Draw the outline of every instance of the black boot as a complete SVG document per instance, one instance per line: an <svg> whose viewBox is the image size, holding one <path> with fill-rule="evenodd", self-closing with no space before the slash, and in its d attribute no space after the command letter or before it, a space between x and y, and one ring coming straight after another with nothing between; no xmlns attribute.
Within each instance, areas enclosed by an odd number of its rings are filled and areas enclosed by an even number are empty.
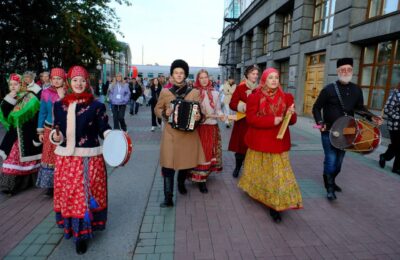
<svg viewBox="0 0 400 260"><path fill-rule="evenodd" d="M270 211L270 215L274 221L274 222L279 223L282 221L281 216L279 212L271 208Z"/></svg>
<svg viewBox="0 0 400 260"><path fill-rule="evenodd" d="M80 255L85 254L87 250L87 244L86 240L78 240L76 243L76 253Z"/></svg>
<svg viewBox="0 0 400 260"><path fill-rule="evenodd" d="M53 197L54 189L52 188L48 188L46 191L45 195L50 196L48 197Z"/></svg>
<svg viewBox="0 0 400 260"><path fill-rule="evenodd" d="M330 201L336 200L336 198L334 186L334 178L332 174L328 175L323 174L326 176L327 182L327 199Z"/></svg>
<svg viewBox="0 0 400 260"><path fill-rule="evenodd" d="M199 185L199 189L201 193L208 193L208 188L207 190L206 182L199 182L198 185Z"/></svg>
<svg viewBox="0 0 400 260"><path fill-rule="evenodd" d="M385 158L384 154L380 154L379 157L379 165L381 168L385 168L386 159Z"/></svg>
<svg viewBox="0 0 400 260"><path fill-rule="evenodd" d="M164 208L167 207L172 207L174 206L173 199L174 180L174 176L173 175L171 176L163 177L164 181L164 202L160 204L160 207Z"/></svg>
<svg viewBox="0 0 400 260"><path fill-rule="evenodd" d="M337 184L336 186L335 179L338 174L337 172L335 175L334 173L334 180L333 178L334 186L334 191L341 192L342 192L342 190ZM328 176L324 174L323 176L324 184L325 189L328 190L327 177Z"/></svg>
<svg viewBox="0 0 400 260"><path fill-rule="evenodd" d="M185 182L187 174L187 171L185 170L179 170L178 173L178 191L183 195L187 194L187 191L185 186Z"/></svg>
<svg viewBox="0 0 400 260"><path fill-rule="evenodd" d="M342 191L341 187L338 186L335 181L337 176L339 173L340 172L338 172L334 174L333 177L334 191L337 192L342 192Z"/></svg>
<svg viewBox="0 0 400 260"><path fill-rule="evenodd" d="M239 175L240 170L242 166L242 164L244 160L244 156L243 154L235 153L235 159L236 163L235 168L232 174L234 178L237 178Z"/></svg>

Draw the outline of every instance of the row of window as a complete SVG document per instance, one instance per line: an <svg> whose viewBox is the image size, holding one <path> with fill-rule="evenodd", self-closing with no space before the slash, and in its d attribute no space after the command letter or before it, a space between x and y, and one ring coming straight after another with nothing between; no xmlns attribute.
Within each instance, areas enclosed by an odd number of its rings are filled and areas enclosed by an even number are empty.
<svg viewBox="0 0 400 260"><path fill-rule="evenodd" d="M313 21L313 28L312 33L313 37L320 36L329 33L333 31L335 9L336 5L336 0L315 0L315 5ZM367 19L386 14L400 10L400 0L369 0L367 15ZM290 46L290 37L292 30L292 13L289 13L283 16L283 30L281 43L281 47L284 48ZM268 27L264 27L263 48L263 54L268 54Z"/></svg>

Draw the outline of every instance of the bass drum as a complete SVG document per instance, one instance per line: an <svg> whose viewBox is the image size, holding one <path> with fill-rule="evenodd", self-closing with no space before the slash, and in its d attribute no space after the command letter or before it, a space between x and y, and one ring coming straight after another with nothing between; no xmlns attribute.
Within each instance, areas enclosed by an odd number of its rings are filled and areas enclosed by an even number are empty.
<svg viewBox="0 0 400 260"><path fill-rule="evenodd" d="M103 155L105 162L109 165L113 167L123 166L129 161L131 154L133 150L133 145L131 139L127 133L123 131L119 130L112 130L108 134L104 140L103 145Z"/></svg>
<svg viewBox="0 0 400 260"><path fill-rule="evenodd" d="M349 116L342 116L335 121L331 128L329 137L332 145L337 148L342 150L358 152L363 153L367 153L371 152L378 147L381 141L381 134L379 128L375 125L363 119L357 119L353 117Z"/></svg>

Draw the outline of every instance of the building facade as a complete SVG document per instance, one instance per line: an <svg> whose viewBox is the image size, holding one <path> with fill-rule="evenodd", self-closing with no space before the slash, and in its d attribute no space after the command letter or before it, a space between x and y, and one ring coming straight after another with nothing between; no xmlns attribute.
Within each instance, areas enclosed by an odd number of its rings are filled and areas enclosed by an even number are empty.
<svg viewBox="0 0 400 260"><path fill-rule="evenodd" d="M101 78L104 82L113 78L117 73L122 73L123 77L127 77L129 73L129 66L132 61L132 57L130 47L128 43L123 42L119 42L122 48L121 51L116 54L116 58L114 58L108 54L103 54L104 63L97 68L100 70Z"/></svg>
<svg viewBox="0 0 400 260"><path fill-rule="evenodd" d="M262 70L271 66L277 68L281 73L281 83L283 88L295 96L297 111L305 115L311 115L311 109L321 89L327 84L337 79L336 66L337 59L344 57L352 57L354 61L354 75L352 81L360 86L364 94L364 101L366 106L377 113L382 109L391 90L400 85L400 0L250 0L244 1L233 0L225 2L226 6L223 33L219 41L221 47L219 64L222 68L222 79L226 80L229 75L233 75L238 82L241 78L245 67L254 64L258 64Z"/></svg>

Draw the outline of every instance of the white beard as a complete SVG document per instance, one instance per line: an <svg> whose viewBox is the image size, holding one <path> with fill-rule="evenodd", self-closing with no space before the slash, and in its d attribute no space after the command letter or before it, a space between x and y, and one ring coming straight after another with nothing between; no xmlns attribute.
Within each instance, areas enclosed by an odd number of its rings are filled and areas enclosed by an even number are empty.
<svg viewBox="0 0 400 260"><path fill-rule="evenodd" d="M338 76L339 80L344 83L346 84L350 82L351 82L352 78L352 75L348 76Z"/></svg>

